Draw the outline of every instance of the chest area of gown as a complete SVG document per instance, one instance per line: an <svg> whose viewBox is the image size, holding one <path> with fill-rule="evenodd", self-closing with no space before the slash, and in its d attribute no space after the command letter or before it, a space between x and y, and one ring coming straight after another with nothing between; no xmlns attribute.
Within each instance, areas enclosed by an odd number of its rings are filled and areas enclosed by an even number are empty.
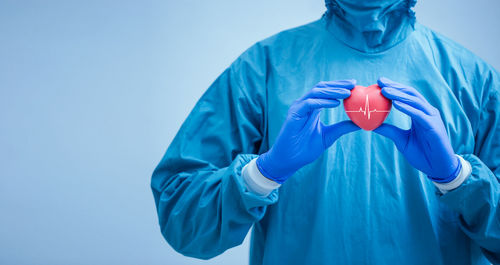
<svg viewBox="0 0 500 265"><path fill-rule="evenodd" d="M267 134L269 146L273 144L285 119L289 108L294 101L304 95L320 81L326 81L346 79L356 79L358 85L367 86L377 83L378 78L386 77L402 84L413 87L433 106L440 111L443 122L447 130L452 145L461 151L467 151L473 148L474 137L466 114L456 97L457 89L449 86L431 61L421 60L416 64L411 57L405 56L372 59L362 58L352 58L346 57L333 58L317 60L321 63L313 64L307 61L304 65L294 66L292 71L287 67L274 69L270 72L267 84L267 98L268 106L267 110L268 130ZM320 115L322 123L331 124L349 119L342 104L335 108L323 109ZM411 119L393 107L385 122L399 127L403 129L411 128ZM350 141L364 143L369 140L376 146L380 141L378 137L369 134L354 134L356 137L349 137Z"/></svg>

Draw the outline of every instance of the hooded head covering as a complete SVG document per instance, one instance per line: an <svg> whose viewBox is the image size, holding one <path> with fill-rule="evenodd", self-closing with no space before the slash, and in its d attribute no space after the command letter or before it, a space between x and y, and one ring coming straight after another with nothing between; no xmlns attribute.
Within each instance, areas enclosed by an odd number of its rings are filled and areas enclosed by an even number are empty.
<svg viewBox="0 0 500 265"><path fill-rule="evenodd" d="M416 3L416 0L326 0L327 11L325 15L328 21L328 28L335 36L347 45L362 52L379 52L390 48L402 41L414 30L415 14L411 9Z"/></svg>

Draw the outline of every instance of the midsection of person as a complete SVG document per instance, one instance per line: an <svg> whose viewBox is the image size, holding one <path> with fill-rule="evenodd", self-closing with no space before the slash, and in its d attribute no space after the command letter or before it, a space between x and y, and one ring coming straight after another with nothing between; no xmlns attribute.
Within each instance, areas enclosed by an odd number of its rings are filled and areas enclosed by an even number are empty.
<svg viewBox="0 0 500 265"><path fill-rule="evenodd" d="M416 1L382 0L376 2L328 0L326 14L318 21L280 33L256 44L240 56L207 90L185 122L153 174L152 185L163 235L176 250L188 256L209 259L240 243L253 225L250 264L479 264L500 263L498 204L500 200L498 137L500 130L498 91L499 76L497 72L465 49L415 22L412 7ZM355 85L373 85L393 108L384 123L370 131L362 131L355 120L349 121L340 101L358 93Z"/></svg>
<svg viewBox="0 0 500 265"><path fill-rule="evenodd" d="M466 264L470 264L471 260L480 261L478 247L460 230L458 216L439 202L434 185L426 176L411 166L388 139L372 132L357 131L341 137L317 160L301 169L282 185L279 191L279 202L268 207L265 217L257 224L253 236L253 264L272 264L289 260L290 264L347 264L445 264L449 261L461 260ZM267 110L268 130L264 141L271 147L286 117L288 108L293 101L306 93L320 80L357 79L357 84L365 86L375 84L381 75L416 88L440 112L454 149L458 153L474 153L474 135L468 117L456 97L459 88L451 88L445 80L433 61L424 50L428 49L419 37L425 33L417 31L402 43L382 53L370 54L361 53L344 45L326 33L318 38L327 38L312 49L293 48L307 52L308 56L296 54L269 71L267 78ZM322 110L321 120L328 125L349 119L342 107ZM409 117L393 108L385 122L406 129L412 124ZM284 58L273 54L273 45L269 47L271 58ZM279 45L281 49L275 52L287 54L286 47ZM304 253L298 256L289 253ZM290 72L301 73L293 76ZM266 251L274 255L265 255Z"/></svg>

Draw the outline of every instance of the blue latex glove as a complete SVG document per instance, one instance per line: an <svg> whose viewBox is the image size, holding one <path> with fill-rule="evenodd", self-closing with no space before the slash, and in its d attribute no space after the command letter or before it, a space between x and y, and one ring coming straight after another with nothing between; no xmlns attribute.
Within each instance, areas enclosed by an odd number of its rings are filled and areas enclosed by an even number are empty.
<svg viewBox="0 0 500 265"><path fill-rule="evenodd" d="M289 109L287 117L275 142L271 149L267 152L259 156L256 162L258 168L264 176L281 184L299 169L315 160L342 135L360 129L360 128L351 121L345 121L331 125L325 125L319 120L319 115L322 108L332 108L337 107L340 103L339 99L344 99L350 96L350 91L355 85L356 80L342 80L338 81L320 82L310 91L304 96L293 103Z"/></svg>
<svg viewBox="0 0 500 265"><path fill-rule="evenodd" d="M412 123L410 130L404 130L388 124L383 124L373 131L391 139L399 150L412 166L426 174L432 180L439 183L446 183L451 181L456 178L461 169L461 164L458 157L454 153L445 128L438 110L428 103L422 95L412 87L402 85L383 77L378 80L378 84L382 89L382 94L393 101L393 106L397 109L411 117Z"/></svg>

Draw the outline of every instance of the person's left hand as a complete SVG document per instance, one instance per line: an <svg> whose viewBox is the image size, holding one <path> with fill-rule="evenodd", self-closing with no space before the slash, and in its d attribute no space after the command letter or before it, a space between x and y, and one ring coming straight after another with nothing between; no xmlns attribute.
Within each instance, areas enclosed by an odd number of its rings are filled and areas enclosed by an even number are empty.
<svg viewBox="0 0 500 265"><path fill-rule="evenodd" d="M436 108L429 104L425 99L418 91L411 87L403 85L382 77L378 80L378 84L382 89L382 94L393 102L394 107L404 113L411 117L412 123L410 130L404 130L388 124L383 124L373 131L388 138L395 143L397 148L404 156L412 166L426 174L432 180L439 183L448 183L457 177L461 169L461 164L458 157L455 155L439 112Z"/></svg>

